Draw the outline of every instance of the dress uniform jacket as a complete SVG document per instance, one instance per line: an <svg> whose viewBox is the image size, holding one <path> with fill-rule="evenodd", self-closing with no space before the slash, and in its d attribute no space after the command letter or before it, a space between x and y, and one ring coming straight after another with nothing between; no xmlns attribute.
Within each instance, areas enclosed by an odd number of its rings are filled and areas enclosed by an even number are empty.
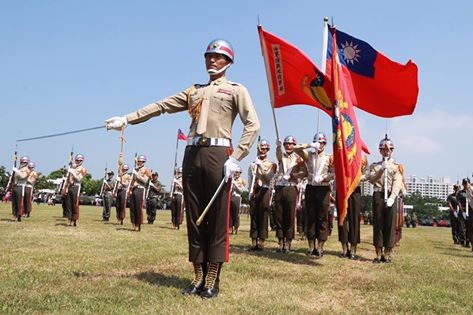
<svg viewBox="0 0 473 315"><path fill-rule="evenodd" d="M229 243L227 238L228 226L230 181L223 187L221 192L209 210L202 224L198 226L196 222L212 197L223 178L223 171L224 165L229 156L239 161L243 159L248 153L257 136L260 126L258 118L248 91L242 84L228 81L224 76L204 84L195 84L186 90L144 107L135 112L125 115L129 124L136 124L165 113L172 113L188 111L192 119L183 164L183 179L189 247L189 261L196 263L228 261L229 251ZM237 145L232 147L232 125L238 114L244 126L241 137Z"/></svg>

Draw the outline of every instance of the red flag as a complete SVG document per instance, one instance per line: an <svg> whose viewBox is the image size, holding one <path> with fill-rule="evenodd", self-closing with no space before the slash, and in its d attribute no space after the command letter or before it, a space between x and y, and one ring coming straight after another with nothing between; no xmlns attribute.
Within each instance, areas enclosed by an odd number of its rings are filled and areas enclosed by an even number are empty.
<svg viewBox="0 0 473 315"><path fill-rule="evenodd" d="M342 71L338 54L334 54L334 58L332 58L331 76L333 80L334 95L336 95L333 106L332 118L333 132L333 152L336 181L336 189L337 211L339 218L339 223L342 225L347 214L348 199L358 185L361 175L363 141L361 139L352 101L348 88L348 83ZM335 32L332 32L334 48L337 42Z"/></svg>
<svg viewBox="0 0 473 315"><path fill-rule="evenodd" d="M260 40L263 57L265 62L272 105L276 108L290 105L303 104L313 106L323 110L329 115L331 114L332 102L333 97L331 97L332 90L324 75L304 53L291 44L272 34L263 30L262 26L258 26Z"/></svg>
<svg viewBox="0 0 473 315"><path fill-rule="evenodd" d="M186 141L187 140L187 136L183 133L181 129L178 129L177 139L180 140Z"/></svg>
<svg viewBox="0 0 473 315"><path fill-rule="evenodd" d="M338 46L339 59L354 106L372 114L383 117L393 117L412 114L416 106L418 93L418 69L415 63L409 60L405 65L392 61L363 41L333 28L336 33L338 40L336 47L331 41L331 35L329 37L326 66L327 70L327 77L331 79L331 71L333 50Z"/></svg>

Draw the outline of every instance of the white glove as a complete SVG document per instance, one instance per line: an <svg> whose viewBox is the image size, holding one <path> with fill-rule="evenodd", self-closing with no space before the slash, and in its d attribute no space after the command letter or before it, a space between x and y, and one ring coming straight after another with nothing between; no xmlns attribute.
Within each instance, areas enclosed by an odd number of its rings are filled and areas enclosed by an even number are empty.
<svg viewBox="0 0 473 315"><path fill-rule="evenodd" d="M315 183L319 184L322 183L323 179L323 176L321 175L316 175L314 178Z"/></svg>
<svg viewBox="0 0 473 315"><path fill-rule="evenodd" d="M387 207L392 207L394 203L395 199L394 199L390 197L390 198L387 199L386 204Z"/></svg>
<svg viewBox="0 0 473 315"><path fill-rule="evenodd" d="M235 158L231 157L229 157L225 163L224 166L225 182L227 182L229 178L232 178L233 176L233 175L238 168L238 162Z"/></svg>
<svg viewBox="0 0 473 315"><path fill-rule="evenodd" d="M136 169L133 169L132 174L134 175L138 175L138 173Z"/></svg>
<svg viewBox="0 0 473 315"><path fill-rule="evenodd" d="M318 142L314 142L310 144L310 147L315 149L318 150L319 150L320 146L320 143Z"/></svg>
<svg viewBox="0 0 473 315"><path fill-rule="evenodd" d="M458 218L458 212L456 211L453 212L455 218Z"/></svg>
<svg viewBox="0 0 473 315"><path fill-rule="evenodd" d="M105 123L107 130L113 129L115 130L119 130L122 128L127 126L127 120L126 116L121 116L123 117L117 116L115 116L105 120Z"/></svg>
<svg viewBox="0 0 473 315"><path fill-rule="evenodd" d="M72 167L68 168L68 173L72 173L71 174L74 172L74 168L70 168Z"/></svg>
<svg viewBox="0 0 473 315"><path fill-rule="evenodd" d="M283 145L283 141L281 139L277 139L276 144L276 146L281 147Z"/></svg>
<svg viewBox="0 0 473 315"><path fill-rule="evenodd" d="M15 168L17 167L12 167L12 172L16 172L15 173L19 172L19 169Z"/></svg>
<svg viewBox="0 0 473 315"><path fill-rule="evenodd" d="M254 161L254 164L258 166L258 165L262 165L262 161L258 158Z"/></svg>

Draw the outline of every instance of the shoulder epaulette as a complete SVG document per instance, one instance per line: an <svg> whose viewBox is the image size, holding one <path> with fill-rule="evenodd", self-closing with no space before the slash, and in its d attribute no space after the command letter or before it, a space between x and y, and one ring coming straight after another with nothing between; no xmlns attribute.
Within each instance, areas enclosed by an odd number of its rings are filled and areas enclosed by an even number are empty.
<svg viewBox="0 0 473 315"><path fill-rule="evenodd" d="M241 86L241 83L231 81L227 80L228 83L232 85Z"/></svg>

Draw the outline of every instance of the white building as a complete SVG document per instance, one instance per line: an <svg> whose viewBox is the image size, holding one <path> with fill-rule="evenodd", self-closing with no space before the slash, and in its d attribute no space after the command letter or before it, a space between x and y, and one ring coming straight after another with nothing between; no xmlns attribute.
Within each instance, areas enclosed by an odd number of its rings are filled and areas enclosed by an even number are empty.
<svg viewBox="0 0 473 315"><path fill-rule="evenodd" d="M414 175L406 177L407 190L408 194L412 194L415 192L419 192L422 197L433 197L437 198L441 200L445 200L449 194L453 192L453 185L448 177L434 178L430 176L425 178L426 177L418 177Z"/></svg>
<svg viewBox="0 0 473 315"><path fill-rule="evenodd" d="M418 177L414 175L405 178L407 187L407 194L410 195L416 192L420 193L422 197L433 197L438 198L441 200L446 200L447 196L453 192L453 185L450 180L450 178L444 177L440 178L426 177ZM361 187L362 195L372 195L373 191L372 185L368 182L362 182Z"/></svg>

